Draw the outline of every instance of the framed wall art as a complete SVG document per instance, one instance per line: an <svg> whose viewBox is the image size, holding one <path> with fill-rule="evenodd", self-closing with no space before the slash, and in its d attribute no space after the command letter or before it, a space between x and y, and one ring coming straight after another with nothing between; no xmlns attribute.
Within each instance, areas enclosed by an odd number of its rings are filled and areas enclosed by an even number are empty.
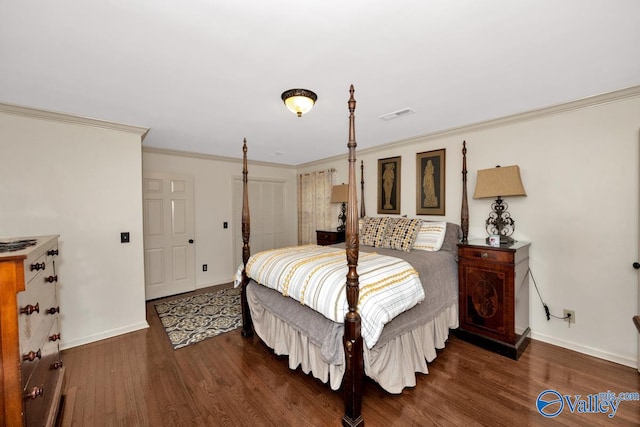
<svg viewBox="0 0 640 427"><path fill-rule="evenodd" d="M441 149L432 151L417 153L416 158L416 174L417 178L416 189L416 209L418 215L445 215L445 167L446 163L445 154L446 149Z"/></svg>
<svg viewBox="0 0 640 427"><path fill-rule="evenodd" d="M400 198L401 156L397 157L378 159L378 184L377 193L378 205L377 214L400 214Z"/></svg>

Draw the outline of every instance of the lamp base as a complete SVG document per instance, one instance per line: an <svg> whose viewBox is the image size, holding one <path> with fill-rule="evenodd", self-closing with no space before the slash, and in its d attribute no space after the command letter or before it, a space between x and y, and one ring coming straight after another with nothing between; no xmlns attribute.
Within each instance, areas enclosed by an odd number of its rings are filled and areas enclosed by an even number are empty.
<svg viewBox="0 0 640 427"><path fill-rule="evenodd" d="M341 207L341 211L338 216L338 224L337 231L344 231L346 228L346 203L343 202Z"/></svg>
<svg viewBox="0 0 640 427"><path fill-rule="evenodd" d="M513 244L517 241L510 236L499 235L500 245L500 247L508 247L513 245ZM491 246L491 240L492 236L490 236L486 238L486 243Z"/></svg>

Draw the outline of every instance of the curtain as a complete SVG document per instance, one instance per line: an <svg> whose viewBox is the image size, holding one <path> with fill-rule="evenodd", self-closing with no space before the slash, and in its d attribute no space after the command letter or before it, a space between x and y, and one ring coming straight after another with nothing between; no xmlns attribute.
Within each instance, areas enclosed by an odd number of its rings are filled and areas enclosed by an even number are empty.
<svg viewBox="0 0 640 427"><path fill-rule="evenodd" d="M316 243L316 230L325 230L331 228L337 213L336 209L330 202L331 192L336 172L335 169L323 170L298 175L297 183L298 193L298 244L312 244Z"/></svg>

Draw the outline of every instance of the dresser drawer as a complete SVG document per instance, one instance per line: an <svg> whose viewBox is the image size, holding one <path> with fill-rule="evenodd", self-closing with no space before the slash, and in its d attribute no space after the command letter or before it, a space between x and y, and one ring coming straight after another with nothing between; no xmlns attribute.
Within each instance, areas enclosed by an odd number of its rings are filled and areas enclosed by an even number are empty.
<svg viewBox="0 0 640 427"><path fill-rule="evenodd" d="M61 364L58 341L53 341L48 338L58 333L58 329L57 322L52 322L50 329L46 331L46 340L43 344L42 349L42 357L35 366L30 377L23 390L25 403L25 417L27 426L42 426L49 417L48 411L57 410L57 406L53 402L58 402L61 391L61 376L64 370Z"/></svg>
<svg viewBox="0 0 640 427"><path fill-rule="evenodd" d="M45 268L46 264L46 254L42 254L38 256L31 255L24 260L25 284L29 283L34 279L36 275L42 274Z"/></svg>
<svg viewBox="0 0 640 427"><path fill-rule="evenodd" d="M31 338L36 332L43 320L47 315L47 310L57 307L56 290L56 282L49 279L56 276L53 275L53 263L48 263L44 271L40 271L26 286L26 290L17 294L18 308L18 317L20 349L21 352L28 352L30 344Z"/></svg>
<svg viewBox="0 0 640 427"><path fill-rule="evenodd" d="M3 350L0 355L0 426L44 426L51 427L55 425L61 408L65 368L60 364L57 288L57 277L54 264L58 254L58 235L22 237L6 239L14 247L8 252L0 253L0 274L3 278L0 294L3 305L2 322L0 322L0 340ZM23 247L14 245L19 240L34 240L36 244Z"/></svg>
<svg viewBox="0 0 640 427"><path fill-rule="evenodd" d="M472 259L477 259L485 261L491 261L507 263L514 263L514 251L494 250L487 248L461 247L458 252L459 258Z"/></svg>
<svg viewBox="0 0 640 427"><path fill-rule="evenodd" d="M51 347L54 342L57 349L58 338L52 341L52 336L58 333L57 313L49 314L43 309L38 324L33 326L34 330L31 336L23 342L21 341L20 350L23 384L27 383L32 372L47 354L50 354ZM55 299L44 302L46 307L51 307L56 303Z"/></svg>
<svg viewBox="0 0 640 427"><path fill-rule="evenodd" d="M54 244L48 249L47 250L45 254L46 258L46 263L48 263L52 261L57 257L59 253L58 246L57 242Z"/></svg>

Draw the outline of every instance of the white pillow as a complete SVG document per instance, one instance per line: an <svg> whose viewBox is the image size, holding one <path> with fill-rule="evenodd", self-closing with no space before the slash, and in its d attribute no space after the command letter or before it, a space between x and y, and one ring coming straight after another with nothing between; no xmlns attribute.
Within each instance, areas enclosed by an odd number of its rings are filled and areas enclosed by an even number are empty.
<svg viewBox="0 0 640 427"><path fill-rule="evenodd" d="M440 250L444 241L446 230L446 221L438 222L423 221L422 225L416 237L413 247L414 250L435 251Z"/></svg>

